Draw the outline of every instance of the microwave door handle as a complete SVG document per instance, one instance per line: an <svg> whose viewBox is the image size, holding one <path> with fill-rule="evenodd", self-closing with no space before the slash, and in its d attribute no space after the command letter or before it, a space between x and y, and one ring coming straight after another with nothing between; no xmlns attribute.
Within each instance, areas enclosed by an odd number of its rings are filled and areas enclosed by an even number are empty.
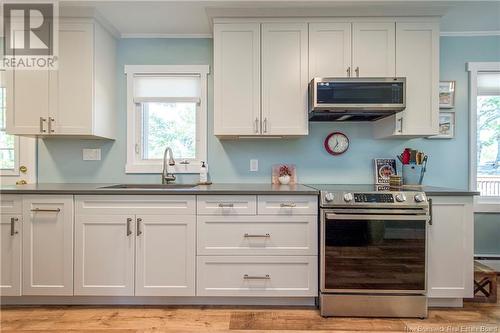
<svg viewBox="0 0 500 333"><path fill-rule="evenodd" d="M430 216L426 215L384 215L368 214L364 215L362 214L358 215L354 214L338 214L326 213L326 220L342 220L346 221L351 220L380 220L403 221L413 221L417 220L428 221Z"/></svg>

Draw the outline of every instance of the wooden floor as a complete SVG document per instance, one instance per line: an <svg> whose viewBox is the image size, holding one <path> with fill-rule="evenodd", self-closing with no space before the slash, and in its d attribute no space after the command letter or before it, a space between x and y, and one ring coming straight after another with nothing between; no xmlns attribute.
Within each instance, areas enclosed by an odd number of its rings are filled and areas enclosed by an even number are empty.
<svg viewBox="0 0 500 333"><path fill-rule="evenodd" d="M424 320L416 319L388 319L322 318L316 309L305 308L299 309L263 308L205 307L121 306L91 306L15 307L2 308L0 314L1 332L95 332L99 333L112 332L229 332L302 332L306 331L323 332L421 332L500 333L500 301L495 304L465 303L464 309L434 309L429 311L429 318Z"/></svg>

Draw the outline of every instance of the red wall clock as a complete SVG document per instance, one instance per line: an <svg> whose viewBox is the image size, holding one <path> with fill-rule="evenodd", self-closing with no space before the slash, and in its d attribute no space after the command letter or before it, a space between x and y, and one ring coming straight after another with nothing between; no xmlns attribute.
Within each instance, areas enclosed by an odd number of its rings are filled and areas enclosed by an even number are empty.
<svg viewBox="0 0 500 333"><path fill-rule="evenodd" d="M340 132L334 132L332 133L331 133L325 138L324 145L325 148L328 153L335 156L340 155L344 153L348 150L349 146L349 141L348 137L344 134Z"/></svg>

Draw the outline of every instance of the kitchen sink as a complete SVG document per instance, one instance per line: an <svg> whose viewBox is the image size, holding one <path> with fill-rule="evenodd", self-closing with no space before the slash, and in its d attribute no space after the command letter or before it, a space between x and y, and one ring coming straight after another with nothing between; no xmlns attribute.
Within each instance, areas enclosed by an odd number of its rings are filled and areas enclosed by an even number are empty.
<svg viewBox="0 0 500 333"><path fill-rule="evenodd" d="M194 184L115 184L117 185L112 185L108 186L100 187L100 189L189 189L194 188L198 185Z"/></svg>

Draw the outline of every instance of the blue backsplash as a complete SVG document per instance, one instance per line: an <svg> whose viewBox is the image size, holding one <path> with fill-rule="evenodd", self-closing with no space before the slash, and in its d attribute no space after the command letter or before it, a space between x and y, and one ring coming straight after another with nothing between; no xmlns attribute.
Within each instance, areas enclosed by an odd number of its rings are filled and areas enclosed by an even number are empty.
<svg viewBox="0 0 500 333"><path fill-rule="evenodd" d="M456 80L456 138L449 140L424 139L404 140L373 140L371 123L311 123L310 135L302 138L281 140L263 139L232 141L219 141L213 134L213 87L211 74L209 80L209 123L208 158L210 176L214 182L270 182L271 164L284 162L297 164L299 183L373 183L373 157L393 157L405 147L412 147L426 152L429 156L429 168L423 183L465 189L468 183L468 75L464 64L469 61L498 61L500 57L500 36L487 37L441 37L441 80ZM124 64L210 64L212 70L212 39L123 39L118 42L117 81L117 113L118 133L115 141L53 139L39 140L38 155L39 168L38 172L39 182L159 182L159 175L125 175L126 147L126 94ZM342 131L350 137L351 145L348 152L338 157L332 157L324 151L323 140L330 131ZM82 161L82 148L102 148L102 161ZM259 159L259 172L249 172L249 159ZM195 175L183 175L180 180L189 181Z"/></svg>

